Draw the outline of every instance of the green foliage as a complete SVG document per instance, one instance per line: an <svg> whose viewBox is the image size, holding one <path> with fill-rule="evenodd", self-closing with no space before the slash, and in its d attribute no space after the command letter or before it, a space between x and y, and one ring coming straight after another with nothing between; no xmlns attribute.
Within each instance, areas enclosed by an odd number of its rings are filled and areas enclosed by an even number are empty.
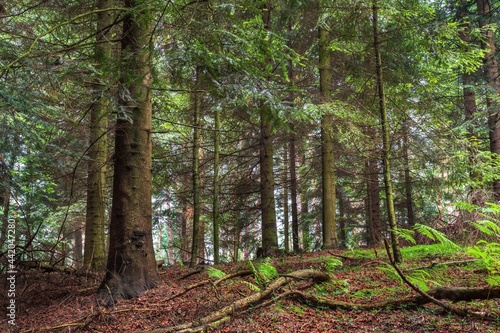
<svg viewBox="0 0 500 333"><path fill-rule="evenodd" d="M428 284L427 286L428 281L431 276L427 271L423 270L415 270L417 271L413 271L411 275L406 276L407 279L421 290L425 292L429 290Z"/></svg>
<svg viewBox="0 0 500 333"><path fill-rule="evenodd" d="M416 224L415 227L415 231L428 238L434 241L436 241L443 245L443 246L448 247L451 249L456 249L456 250L460 249L460 246L456 244L452 241L446 237L446 235L439 231L431 227L421 224Z"/></svg>
<svg viewBox="0 0 500 333"><path fill-rule="evenodd" d="M382 271L387 274L390 278L397 280L402 284L403 282L402 278L399 275L392 265L388 264L385 264L385 266L377 266L376 268Z"/></svg>
<svg viewBox="0 0 500 333"><path fill-rule="evenodd" d="M343 294L349 292L349 282L346 280L343 280L335 279L327 282L323 282L315 285L316 293L321 296L331 296Z"/></svg>
<svg viewBox="0 0 500 333"><path fill-rule="evenodd" d="M208 276L212 278L216 278L219 279L227 275L226 273L221 270L214 268L216 267L209 266L207 269Z"/></svg>
<svg viewBox="0 0 500 333"><path fill-rule="evenodd" d="M402 248L401 251L404 257L412 257L410 258L419 257L433 257L445 255L453 255L458 252L462 252L462 249L451 248L440 243L436 244L420 245Z"/></svg>
<svg viewBox="0 0 500 333"><path fill-rule="evenodd" d="M322 257L314 258L313 261L316 261L323 262L323 266L328 273L333 273L337 267L341 266L343 265L342 261L338 259L333 256L320 256Z"/></svg>
<svg viewBox="0 0 500 333"><path fill-rule="evenodd" d="M461 247L452 241L443 233L429 226L421 224L416 224L413 229L414 230L409 229L399 228L396 232L400 238L405 240L413 244L416 244L415 235L417 233L421 235L439 243L442 247L447 248L453 251L457 251L461 249Z"/></svg>
<svg viewBox="0 0 500 333"><path fill-rule="evenodd" d="M483 239L478 240L475 245L467 250L467 253L477 258L482 260L488 272L488 276L486 282L492 286L496 286L500 285L500 243L496 241L500 238L500 221L497 217L500 213L500 205L495 203L486 203L486 207L481 207L474 205L463 203L460 203L460 207L469 211L478 213L485 219L474 221L470 221L469 224L479 231L483 235Z"/></svg>
<svg viewBox="0 0 500 333"><path fill-rule="evenodd" d="M270 257L264 259L264 261L255 265L250 260L249 262L252 269L254 273L254 278L259 285L264 285L268 283L278 277L279 275L276 269L270 262Z"/></svg>

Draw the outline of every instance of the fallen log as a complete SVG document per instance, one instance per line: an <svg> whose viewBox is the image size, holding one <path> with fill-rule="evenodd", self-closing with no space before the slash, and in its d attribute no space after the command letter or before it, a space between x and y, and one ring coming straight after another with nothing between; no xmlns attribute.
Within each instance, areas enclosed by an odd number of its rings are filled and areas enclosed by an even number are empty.
<svg viewBox="0 0 500 333"><path fill-rule="evenodd" d="M317 282L324 282L330 280L331 278L329 274L320 271L309 269L289 273L286 277L279 277L268 285L266 289L239 300L212 313L202 318L197 321L171 327L163 328L147 331L143 331L140 333L156 333L175 332L179 333L196 332L201 332L219 323L229 320L231 314L239 311L257 303L265 299L284 286L296 279L311 279Z"/></svg>

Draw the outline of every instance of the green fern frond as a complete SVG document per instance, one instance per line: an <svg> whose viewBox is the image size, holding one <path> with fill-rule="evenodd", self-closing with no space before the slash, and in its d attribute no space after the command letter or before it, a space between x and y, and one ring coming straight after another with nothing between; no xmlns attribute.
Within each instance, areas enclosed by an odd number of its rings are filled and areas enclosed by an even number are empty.
<svg viewBox="0 0 500 333"><path fill-rule="evenodd" d="M250 282L246 281L241 281L248 286L249 286L252 291L256 291L257 292L261 290L262 289L258 286Z"/></svg>
<svg viewBox="0 0 500 333"><path fill-rule="evenodd" d="M417 232L426 237L434 241L438 242L444 246L458 250L461 249L459 245L455 244L454 242L447 238L445 234L431 227L421 224L416 224L414 228L416 232Z"/></svg>
<svg viewBox="0 0 500 333"><path fill-rule="evenodd" d="M396 230L393 231L398 235L398 237L407 241L413 244L414 246L416 243L416 241L414 237L415 233L415 231L410 229L399 228Z"/></svg>
<svg viewBox="0 0 500 333"><path fill-rule="evenodd" d="M213 267L208 267L207 270L208 276L212 278L216 278L219 279L227 275L226 274L226 273L220 270Z"/></svg>
<svg viewBox="0 0 500 333"><path fill-rule="evenodd" d="M260 279L261 277L263 283L266 283L272 280L273 280L279 276L277 269L270 263L270 258L266 258L263 262L257 265L257 270L259 274L258 274Z"/></svg>
<svg viewBox="0 0 500 333"><path fill-rule="evenodd" d="M384 272L390 277L397 280L398 280L402 285L403 281L402 279L396 271L391 265L387 264L385 265L387 266L377 266L376 268Z"/></svg>
<svg viewBox="0 0 500 333"><path fill-rule="evenodd" d="M491 236L500 235L500 225L492 221L488 220L481 220L474 222L470 222L470 224L483 233Z"/></svg>

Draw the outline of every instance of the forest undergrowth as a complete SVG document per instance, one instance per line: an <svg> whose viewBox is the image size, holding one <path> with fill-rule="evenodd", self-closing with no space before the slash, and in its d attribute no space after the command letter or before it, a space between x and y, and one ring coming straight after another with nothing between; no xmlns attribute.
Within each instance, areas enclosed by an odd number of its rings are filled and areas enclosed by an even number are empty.
<svg viewBox="0 0 500 333"><path fill-rule="evenodd" d="M120 301L107 309L96 304L95 292L103 276L82 272L48 272L38 269L25 270L18 276L17 315L15 328L3 321L1 332L274 332L485 332L500 332L500 303L498 287L492 288L486 283L488 272L483 261L440 245L421 245L403 249L404 263L397 267L413 285L454 308L462 311L464 315L457 315L423 298L405 283L390 264L384 250L327 251L213 266L202 266L192 269L181 264L160 268L161 285L136 299ZM475 296L459 295L468 290L479 292Z"/></svg>

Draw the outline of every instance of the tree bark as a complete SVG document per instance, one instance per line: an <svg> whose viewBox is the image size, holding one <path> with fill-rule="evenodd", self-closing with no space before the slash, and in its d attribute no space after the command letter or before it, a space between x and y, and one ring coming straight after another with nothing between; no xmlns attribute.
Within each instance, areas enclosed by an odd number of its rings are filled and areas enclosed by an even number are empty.
<svg viewBox="0 0 500 333"><path fill-rule="evenodd" d="M273 158L274 154L273 141L273 136L274 122L269 107L266 103L262 102L260 109L260 129L261 133L260 140L260 180L262 223L262 247L265 254L269 250L278 247L274 189L274 165ZM270 30L270 14L271 6L266 3L262 9L262 19L266 30Z"/></svg>
<svg viewBox="0 0 500 333"><path fill-rule="evenodd" d="M150 87L152 82L151 67L151 48L150 41L152 29L148 8L150 4L146 1L126 0L124 4L128 11L123 20L122 51L121 106L116 126L113 195L110 229L110 239L106 275L98 290L98 298L104 305L111 305L118 299L135 297L160 283L154 253L152 234L152 142L151 138L152 104Z"/></svg>
<svg viewBox="0 0 500 333"><path fill-rule="evenodd" d="M365 172L367 191L367 214L368 218L367 233L367 243L371 246L375 246L380 245L381 240L382 230L380 199L379 174L379 169L377 165L377 159L370 157L365 161Z"/></svg>
<svg viewBox="0 0 500 333"><path fill-rule="evenodd" d="M299 236L298 210L297 197L297 180L296 163L297 159L296 148L296 135L293 125L291 130L289 146L290 154L289 160L290 166L290 188L291 204L292 226L292 244L293 252L297 253L300 251Z"/></svg>
<svg viewBox="0 0 500 333"><path fill-rule="evenodd" d="M412 187L412 180L410 171L409 148L409 118L407 118L403 125L403 144L402 144L404 164L405 169L404 170L405 194L406 200L405 204L406 208L407 218L407 225L412 228L415 224L415 217L413 204Z"/></svg>
<svg viewBox="0 0 500 333"><path fill-rule="evenodd" d="M345 213L346 204L345 200L346 201L341 189L337 189L336 197L338 198L339 219L339 247L344 249L347 248L347 228L346 224L347 218Z"/></svg>
<svg viewBox="0 0 500 333"><path fill-rule="evenodd" d="M322 176L322 225L323 249L330 249L338 247L338 237L336 227L336 204L334 150L334 138L333 131L334 119L328 104L331 102L332 92L333 75L331 65L331 53L328 47L330 40L330 33L326 28L319 27L319 66L321 103L328 105L323 112L321 124L321 136Z"/></svg>
<svg viewBox="0 0 500 333"><path fill-rule="evenodd" d="M214 165L213 188L213 202L212 206L213 210L213 236L214 258L214 263L216 264L220 263L220 233L219 208L220 204L219 203L220 181L219 176L220 154L220 127L221 123L220 118L220 110L215 108L214 115L215 119L214 120L215 124L214 135Z"/></svg>
<svg viewBox="0 0 500 333"><path fill-rule="evenodd" d="M377 0L372 0L373 16L373 30L374 46L376 65L376 76L380 118L383 142L383 157L382 155L384 170L384 181L386 196L386 201L389 224L390 228L391 243L394 259L397 263L402 263L402 258L399 245L399 240L397 234L397 225L394 206L390 161L390 133L389 124L385 102L384 84L382 70L382 63L380 51L380 47L378 25L378 7Z"/></svg>
<svg viewBox="0 0 500 333"><path fill-rule="evenodd" d="M111 95L107 77L97 77L94 85L95 95L95 101L91 108L90 123L90 141L87 186L87 199L84 252L84 268L92 270L103 270L106 264L105 241L106 209L105 195L106 189L107 138L108 116L110 112L110 105ZM113 21L113 11L100 11L97 15L97 34L95 50L95 57L96 67L104 72L109 69L112 53L111 35L110 31ZM113 0L98 0L96 4L97 10L109 9L113 4Z"/></svg>
<svg viewBox="0 0 500 333"><path fill-rule="evenodd" d="M500 94L500 82L498 62L496 58L496 54L495 31L489 26L491 14L490 1L486 0L477 0L477 7L480 20L480 26L483 30L484 38L483 48L486 52L484 58L484 70L489 89L486 97L486 101L488 110L488 120L490 144L490 152L495 155L494 160L498 160L500 153L500 103L497 101ZM500 199L500 180L496 178L493 182L493 190L494 198L497 203Z"/></svg>
<svg viewBox="0 0 500 333"><path fill-rule="evenodd" d="M282 175L283 193L283 217L284 223L283 221L284 231L284 249L287 254L290 250L290 243L289 241L290 237L289 229L290 231L289 220L289 209L288 200L289 196L288 183L288 167L289 163L288 160L289 158L287 146L286 142L283 146L283 171Z"/></svg>
<svg viewBox="0 0 500 333"><path fill-rule="evenodd" d="M200 243L203 233L201 229L200 216L201 210L200 193L201 189L200 182L200 165L201 143L201 94L196 90L193 94L193 110L194 114L193 123L193 149L192 154L193 162L192 160L193 173L192 177L193 187L193 230L190 265L192 267L197 265L200 247ZM198 69L196 74L198 82ZM197 83L195 89L197 89Z"/></svg>

